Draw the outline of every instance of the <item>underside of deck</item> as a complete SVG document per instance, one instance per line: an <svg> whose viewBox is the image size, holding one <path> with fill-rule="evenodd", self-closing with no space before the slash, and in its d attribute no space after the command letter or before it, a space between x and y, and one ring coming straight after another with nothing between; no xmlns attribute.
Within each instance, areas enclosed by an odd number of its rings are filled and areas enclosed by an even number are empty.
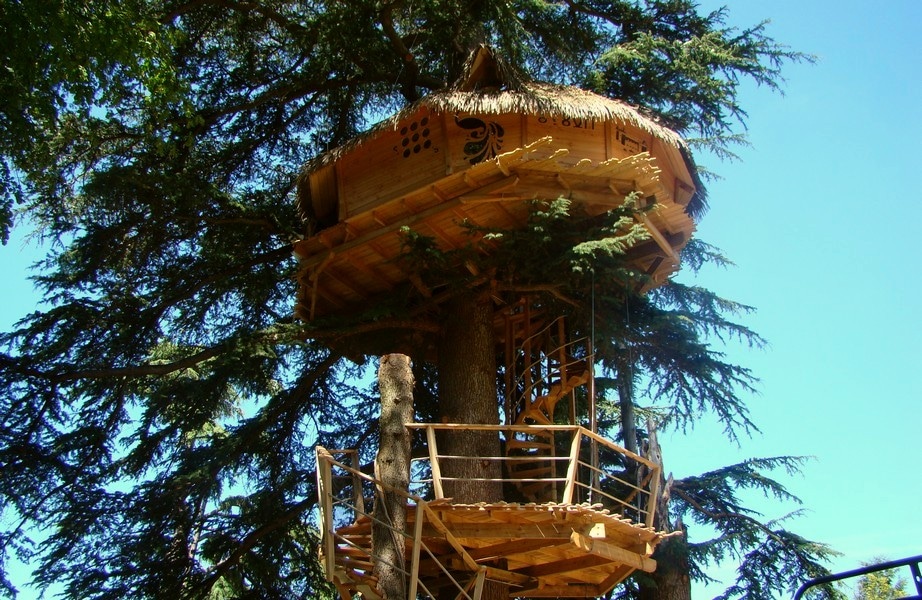
<svg viewBox="0 0 922 600"><path fill-rule="evenodd" d="M419 512L424 512L417 575L421 590L435 596L444 588L462 587L474 581L481 571L484 578L510 585L510 597L597 597L607 592L637 569L652 573L656 563L649 557L662 536L651 529L609 512L600 505L526 504L454 504L449 498L428 503L421 510L409 505L407 530L414 531ZM372 516L362 516L354 523L336 530L335 567L334 579L341 591L375 597L371 544ZM404 563L410 566L415 548L414 540L408 539Z"/></svg>
<svg viewBox="0 0 922 600"><path fill-rule="evenodd" d="M405 250L405 227L435 239L440 248L450 250L464 247L472 241L470 225L518 230L524 225L532 208L531 201L564 197L580 205L588 216L597 216L622 205L629 194L638 191L643 199L655 199L657 209L638 215L651 237L630 250L630 258L638 270L647 273L652 285L663 280L678 267L678 251L690 237L694 226L683 205L675 203L660 181L660 170L647 153L597 163L572 157L565 148L554 148L556 141L548 137L432 182L414 191L383 202L374 209L348 218L294 245L294 249L301 262L297 314L308 322L320 316L358 310L371 306L409 280L427 298L434 292L412 278L399 261Z"/></svg>

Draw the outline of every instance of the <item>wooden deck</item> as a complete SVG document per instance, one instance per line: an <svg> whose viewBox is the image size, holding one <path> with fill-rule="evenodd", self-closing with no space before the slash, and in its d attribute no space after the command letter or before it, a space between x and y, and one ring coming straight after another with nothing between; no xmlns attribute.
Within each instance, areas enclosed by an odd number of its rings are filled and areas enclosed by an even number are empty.
<svg viewBox="0 0 922 600"><path fill-rule="evenodd" d="M649 557L664 535L651 528L660 470L653 464L579 427L470 426L442 424L438 425L412 425L434 442L436 429L443 435L463 429L503 432L510 441L515 435L547 429L551 435L572 436L573 456L551 458L566 461L565 475L556 483L557 499L546 503L520 502L458 503L442 496L441 462L448 457L441 456L433 443L428 446L430 465L416 465L414 472L421 476L410 487L419 494L393 489L407 500L407 526L394 532L404 536L406 551L399 569L407 576L409 597L439 597L450 591L450 596L477 600L483 580L501 581L509 586L510 597L596 597L606 593L636 570L652 572L656 563ZM318 447L318 475L322 512L322 554L328 578L336 584L344 600L356 593L371 599L379 598L373 575L374 561L371 542L372 522L382 518L373 511L373 489L383 484L345 463L344 451L329 451ZM623 470L592 472L592 461L584 451L599 444L637 467L628 469L637 476L636 483L627 480ZM509 457L481 457L483 460L510 461ZM516 483L507 468L506 486Z"/></svg>
<svg viewBox="0 0 922 600"><path fill-rule="evenodd" d="M424 549L416 571L423 588L434 594L453 585L444 569L453 574L462 586L482 569L486 578L509 584L511 595L533 597L596 597L605 593L637 569L652 573L656 564L649 556L661 537L654 531L611 513L600 505L528 504L454 504L449 498L428 503L426 509L437 515L437 520L423 520L421 542ZM354 523L337 529L336 568L348 580L372 582L371 534L372 516L364 515ZM408 530L415 529L418 510L416 506L408 506ZM411 563L416 544L408 539L405 565ZM449 537L466 552L466 557L449 542ZM360 585L354 585L353 591L360 592Z"/></svg>

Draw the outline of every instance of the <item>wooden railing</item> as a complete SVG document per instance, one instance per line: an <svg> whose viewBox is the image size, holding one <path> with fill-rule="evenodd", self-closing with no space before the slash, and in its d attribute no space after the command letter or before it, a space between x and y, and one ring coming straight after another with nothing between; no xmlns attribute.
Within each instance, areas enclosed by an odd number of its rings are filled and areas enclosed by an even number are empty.
<svg viewBox="0 0 922 600"><path fill-rule="evenodd" d="M547 501L565 504L601 504L603 508L618 513L648 527L653 527L660 482L660 468L656 463L629 451L580 426L556 425L530 426L520 425L416 424L408 424L407 428L420 432L419 442L425 446L425 457L414 460L412 489L421 496L430 494L437 500L445 498L443 483L447 481L469 480L501 482L512 497L515 493L515 486L527 483L548 485ZM551 436L556 447L563 450L552 455L526 454L519 456L502 450L500 456L450 456L439 453L438 440L459 431L474 431L495 432L503 446L517 434ZM503 465L502 477L467 478L455 477L445 468L446 461L499 462ZM530 478L519 476L525 469L509 469L512 462L535 464L534 472L559 472L560 476ZM549 464L557 467L547 470Z"/></svg>
<svg viewBox="0 0 922 600"><path fill-rule="evenodd" d="M486 567L479 565L451 535L427 501L406 491L392 488L346 463L341 459L357 456L354 450L328 450L322 447L316 447L317 472L321 533L321 548L322 562L327 579L340 587L353 588L367 598L381 598L375 584L372 568L374 561L382 559L372 556L370 543L358 543L355 536L350 535L350 528L363 521L370 527L372 522L382 524L396 534L403 536L410 551L410 564L391 565L407 579L407 598L436 598L437 591L430 591L419 578L420 561L428 560L441 571L440 581L456 591L451 595L458 600L479 600L488 571ZM405 531L398 528L386 517L373 513L373 500L366 501L364 491L366 487L391 492L405 498L410 511L415 509L412 531ZM426 523L435 530L446 532L445 539L452 547L465 570L461 571L455 566L449 568L425 542L421 533ZM467 581L459 581L462 571L468 576Z"/></svg>

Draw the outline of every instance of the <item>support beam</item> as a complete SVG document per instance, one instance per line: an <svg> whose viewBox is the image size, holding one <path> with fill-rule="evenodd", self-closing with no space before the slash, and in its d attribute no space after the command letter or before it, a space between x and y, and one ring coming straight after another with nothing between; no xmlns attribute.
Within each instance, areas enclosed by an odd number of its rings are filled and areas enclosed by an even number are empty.
<svg viewBox="0 0 922 600"><path fill-rule="evenodd" d="M598 539L592 538L575 531L571 535L570 539L574 546L592 555L601 557L613 562L621 563L645 572L653 572L656 567L656 561L650 558L630 551Z"/></svg>
<svg viewBox="0 0 922 600"><path fill-rule="evenodd" d="M645 214L639 213L635 215L639 222L643 224L650 234L652 238L664 253L676 263L674 264L679 264L680 258L675 249L659 230Z"/></svg>
<svg viewBox="0 0 922 600"><path fill-rule="evenodd" d="M475 560L482 561L486 561L498 558L507 558L516 554L528 553L533 550L540 549L545 549L570 543L568 538L559 537L561 538L550 539L542 537L527 539L515 539L484 547L471 549L469 553Z"/></svg>
<svg viewBox="0 0 922 600"><path fill-rule="evenodd" d="M538 578L586 569L610 563L611 562L608 558L598 555L588 554L586 555L578 556L518 569L516 572L522 575Z"/></svg>

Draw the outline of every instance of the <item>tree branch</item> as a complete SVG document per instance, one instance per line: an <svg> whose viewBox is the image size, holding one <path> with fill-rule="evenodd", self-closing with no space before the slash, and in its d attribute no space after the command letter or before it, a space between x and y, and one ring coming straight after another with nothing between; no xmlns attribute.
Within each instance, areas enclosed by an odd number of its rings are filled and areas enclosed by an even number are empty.
<svg viewBox="0 0 922 600"><path fill-rule="evenodd" d="M716 521L723 521L737 519L745 521L751 524L771 538L783 545L784 541L773 531L755 518L745 514L727 511L721 512L714 512L706 509L693 499L688 493L681 489L679 482L672 486L672 494L681 498L685 501L697 511Z"/></svg>
<svg viewBox="0 0 922 600"><path fill-rule="evenodd" d="M185 14L209 5L229 10L234 10L242 12L254 12L270 20L293 35L300 36L310 31L305 27L286 17L264 3L243 1L237 2L226 0L192 0L178 6L160 18L161 23L166 24Z"/></svg>
<svg viewBox="0 0 922 600"><path fill-rule="evenodd" d="M229 268L215 273L207 277L196 278L193 285L189 285L175 294L166 298L146 312L150 312L154 320L158 320L167 309L179 302L190 299L199 291L208 285L257 266L291 257L293 251L291 246L286 245L253 257L248 261L236 264Z"/></svg>
<svg viewBox="0 0 922 600"><path fill-rule="evenodd" d="M413 330L428 333L440 333L441 327L433 321L422 319L387 319L357 325L342 329L317 330L306 333L304 339L325 340L339 340L361 334L390 329Z"/></svg>
<svg viewBox="0 0 922 600"><path fill-rule="evenodd" d="M210 575L204 580L203 584L205 591L211 590L217 581L223 576L249 551L259 542L262 537L284 526L315 504L314 500L310 498L296 503L291 509L248 534L233 551L229 556L215 565Z"/></svg>
<svg viewBox="0 0 922 600"><path fill-rule="evenodd" d="M182 359L170 363L156 364L146 364L120 368L100 369L89 369L66 372L56 376L47 376L55 383L59 383L83 379L96 379L126 377L140 377L152 375L165 375L194 366L206 360L219 355L230 346L226 344L205 349Z"/></svg>
<svg viewBox="0 0 922 600"><path fill-rule="evenodd" d="M393 19L393 12L397 7L402 6L403 2L399 1L384 3L379 14L379 18L383 29L395 52L400 59L403 66L400 79L404 80L402 87L402 93L408 102L412 102L418 100L420 96L416 90L416 82L419 72L419 67L412 53L396 30Z"/></svg>
<svg viewBox="0 0 922 600"><path fill-rule="evenodd" d="M575 300L562 293L559 286L547 284L548 285L510 285L501 283L496 287L500 291L507 291L525 293L545 292L550 294L559 300L579 309L582 305Z"/></svg>

